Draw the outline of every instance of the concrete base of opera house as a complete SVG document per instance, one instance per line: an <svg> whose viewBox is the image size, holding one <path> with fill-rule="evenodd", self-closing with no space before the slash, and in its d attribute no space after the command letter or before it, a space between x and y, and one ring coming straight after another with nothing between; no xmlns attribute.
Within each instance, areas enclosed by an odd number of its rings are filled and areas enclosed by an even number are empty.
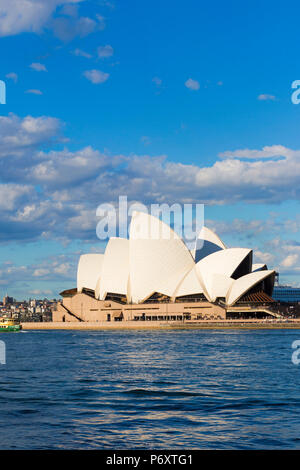
<svg viewBox="0 0 300 470"><path fill-rule="evenodd" d="M63 298L62 304L59 302L52 314L54 323L77 323L81 325L88 322L90 328L92 323L101 328L105 327L110 328L134 328L161 327L169 324L174 325L190 324L208 322L222 322L228 320L233 317L240 316L239 320L255 318L259 312L260 318L275 318L280 316L268 309L268 306L260 305L255 308L249 305L237 306L228 309L218 304L211 303L207 301L187 302L156 302L137 304L123 304L117 301L111 300L97 300L91 295L84 293L78 293L74 290L70 290Z"/></svg>

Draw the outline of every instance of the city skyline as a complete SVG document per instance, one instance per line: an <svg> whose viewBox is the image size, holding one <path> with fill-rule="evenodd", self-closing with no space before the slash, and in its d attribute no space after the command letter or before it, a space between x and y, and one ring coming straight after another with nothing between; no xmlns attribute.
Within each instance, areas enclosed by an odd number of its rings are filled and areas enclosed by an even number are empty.
<svg viewBox="0 0 300 470"><path fill-rule="evenodd" d="M217 232L228 246L254 247L254 261L269 264L279 272L282 283L298 286L300 267L300 217L299 213L300 149L299 138L300 106L292 103L292 83L300 78L294 48L297 38L297 4L294 12L270 2L243 4L237 1L219 2L204 7L195 0L175 2L102 1L30 0L26 3L3 0L0 7L1 79L6 85L6 104L0 104L0 159L1 171L0 194L1 237L0 256L0 298L7 294L17 299L36 297L58 298L58 293L76 282L76 268L80 254L104 251L105 243L96 237L97 206L105 202L117 204L120 194L144 204L193 202L205 204L205 225Z"/></svg>

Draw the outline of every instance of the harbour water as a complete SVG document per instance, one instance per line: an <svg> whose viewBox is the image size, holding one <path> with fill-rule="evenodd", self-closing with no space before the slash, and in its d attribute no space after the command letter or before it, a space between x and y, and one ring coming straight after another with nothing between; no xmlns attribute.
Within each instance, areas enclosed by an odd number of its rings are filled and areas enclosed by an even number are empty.
<svg viewBox="0 0 300 470"><path fill-rule="evenodd" d="M117 331L68 331L25 331L18 333L3 333L0 337L6 344L6 365L0 365L0 449L245 449L300 449L300 365L294 365L291 360L293 340L300 340L300 330L211 330Z"/></svg>

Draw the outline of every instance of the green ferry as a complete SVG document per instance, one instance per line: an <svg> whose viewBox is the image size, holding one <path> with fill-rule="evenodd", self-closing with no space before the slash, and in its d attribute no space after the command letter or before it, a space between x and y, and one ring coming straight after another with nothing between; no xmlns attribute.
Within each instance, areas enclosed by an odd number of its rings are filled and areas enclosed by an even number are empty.
<svg viewBox="0 0 300 470"><path fill-rule="evenodd" d="M22 328L22 326L17 322L11 319L2 319L4 318L0 319L0 332L16 332L21 330Z"/></svg>

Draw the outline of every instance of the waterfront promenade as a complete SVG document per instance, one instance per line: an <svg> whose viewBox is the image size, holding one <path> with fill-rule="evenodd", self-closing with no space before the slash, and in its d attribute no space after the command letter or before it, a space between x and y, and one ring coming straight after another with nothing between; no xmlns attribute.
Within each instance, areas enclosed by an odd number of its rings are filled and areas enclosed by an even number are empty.
<svg viewBox="0 0 300 470"><path fill-rule="evenodd" d="M120 322L28 322L22 323L23 330L103 330L150 329L236 329L292 329L300 329L300 319L278 320L279 319L269 320L244 319L246 320L203 320L200 322L166 322L151 321L141 322L134 321Z"/></svg>

